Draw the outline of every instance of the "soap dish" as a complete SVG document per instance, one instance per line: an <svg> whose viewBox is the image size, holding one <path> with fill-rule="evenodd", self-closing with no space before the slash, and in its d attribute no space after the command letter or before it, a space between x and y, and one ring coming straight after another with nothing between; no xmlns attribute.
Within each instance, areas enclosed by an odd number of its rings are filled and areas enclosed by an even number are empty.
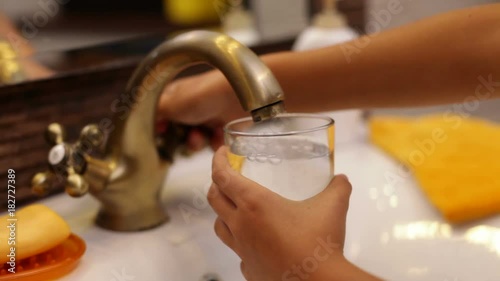
<svg viewBox="0 0 500 281"><path fill-rule="evenodd" d="M0 281L8 280L25 281L31 281L50 280L62 277L72 271L76 266L79 260L85 251L86 248L85 243L81 238L73 234L71 234L66 240L57 246L45 252L16 262L15 274L8 271L10 267L6 262L0 270Z"/></svg>

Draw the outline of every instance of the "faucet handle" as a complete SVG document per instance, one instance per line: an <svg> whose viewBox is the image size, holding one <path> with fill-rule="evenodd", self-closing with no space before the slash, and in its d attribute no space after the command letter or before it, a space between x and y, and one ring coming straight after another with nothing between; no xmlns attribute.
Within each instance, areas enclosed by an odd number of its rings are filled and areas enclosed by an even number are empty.
<svg viewBox="0 0 500 281"><path fill-rule="evenodd" d="M65 185L65 190L70 196L79 197L87 193L89 189L89 184L82 175L85 171L87 167L88 154L96 150L103 140L103 136L97 126L93 124L85 126L82 130L78 141L72 145L65 142L65 131L62 125L55 123L51 123L47 128L45 132L45 137L48 143L53 145L49 152L47 160L50 170L45 172L36 174L32 180L32 189L36 194L43 195L49 192L56 183L56 179L60 181Z"/></svg>
<svg viewBox="0 0 500 281"><path fill-rule="evenodd" d="M89 189L89 185L87 181L80 175L74 172L74 170L70 169L69 174L66 179L66 183L65 190L70 196L75 197L80 197L86 194ZM45 195L50 192L53 188L55 184L55 178L57 177L55 173L51 171L44 172L38 173L32 178L32 189L35 194L40 195Z"/></svg>

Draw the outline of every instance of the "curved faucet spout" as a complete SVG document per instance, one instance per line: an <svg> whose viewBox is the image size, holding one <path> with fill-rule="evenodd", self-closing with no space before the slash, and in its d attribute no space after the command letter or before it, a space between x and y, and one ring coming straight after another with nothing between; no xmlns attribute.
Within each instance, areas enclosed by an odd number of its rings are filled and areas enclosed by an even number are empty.
<svg viewBox="0 0 500 281"><path fill-rule="evenodd" d="M190 66L202 63L210 64L222 72L231 84L244 110L250 111L255 121L265 120L283 111L283 94L281 88L269 69L265 65L253 52L228 36L219 33L204 31L194 31L179 36L162 44L149 54L134 73L127 86L124 98L128 98L132 103L127 113L117 112L114 117L115 130L110 134L105 151L108 159L115 163L115 167L108 180L106 189L94 195L104 203L98 218L98 224L106 228L121 230L148 228L165 220L159 198L168 163L161 159L158 154L155 141L155 119L157 103L164 87L180 72Z"/></svg>
<svg viewBox="0 0 500 281"><path fill-rule="evenodd" d="M265 120L283 111L283 103L284 97L282 89L269 69L253 52L233 39L220 33L205 31L193 31L179 36L162 44L149 54L139 66L128 83L124 98L133 102L128 111L115 113L114 119L116 127L114 138L133 137L140 131L149 130L148 135L153 135L153 128L157 102L165 86L180 72L190 66L203 63L208 64L220 70L231 84L238 98L243 109L250 112L255 121ZM144 120L135 128L128 128L134 120ZM108 143L114 147L117 140L113 140ZM127 136L128 131L135 135Z"/></svg>

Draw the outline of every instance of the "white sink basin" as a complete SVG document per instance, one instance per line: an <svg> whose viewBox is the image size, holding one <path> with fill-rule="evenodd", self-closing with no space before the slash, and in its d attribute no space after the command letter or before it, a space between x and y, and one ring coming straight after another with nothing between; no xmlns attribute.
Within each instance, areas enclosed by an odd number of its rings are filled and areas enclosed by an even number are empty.
<svg viewBox="0 0 500 281"><path fill-rule="evenodd" d="M347 173L353 185L353 191L348 219L345 253L350 260L362 267L388 280L464 281L470 280L500 281L500 215L459 227L453 227L447 224L423 195L411 175L396 184L388 184L386 174L398 172L398 164L360 137L356 141L336 145L336 173ZM204 197L210 182L211 151L206 150L188 159L178 159L170 171L163 198L171 219L169 223L153 230L135 233L118 233L100 229L92 224L98 205L89 195L82 199L70 199L65 194L41 201L60 213L70 224L74 232L85 239L88 248L79 266L71 274L60 280L145 281L169 280L176 281L198 281L205 273L217 273L224 281L244 281L239 269L239 258L219 241L213 231L214 214Z"/></svg>

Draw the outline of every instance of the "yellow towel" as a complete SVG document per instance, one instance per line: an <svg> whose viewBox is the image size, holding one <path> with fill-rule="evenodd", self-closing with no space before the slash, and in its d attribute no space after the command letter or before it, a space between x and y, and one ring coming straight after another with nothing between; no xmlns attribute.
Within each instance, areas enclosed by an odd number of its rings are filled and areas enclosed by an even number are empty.
<svg viewBox="0 0 500 281"><path fill-rule="evenodd" d="M448 221L455 223L459 223L500 213L500 126L493 123L478 119L456 115L442 114L415 119L396 117L373 117L370 122L371 140L391 155L411 169L426 195Z"/></svg>

